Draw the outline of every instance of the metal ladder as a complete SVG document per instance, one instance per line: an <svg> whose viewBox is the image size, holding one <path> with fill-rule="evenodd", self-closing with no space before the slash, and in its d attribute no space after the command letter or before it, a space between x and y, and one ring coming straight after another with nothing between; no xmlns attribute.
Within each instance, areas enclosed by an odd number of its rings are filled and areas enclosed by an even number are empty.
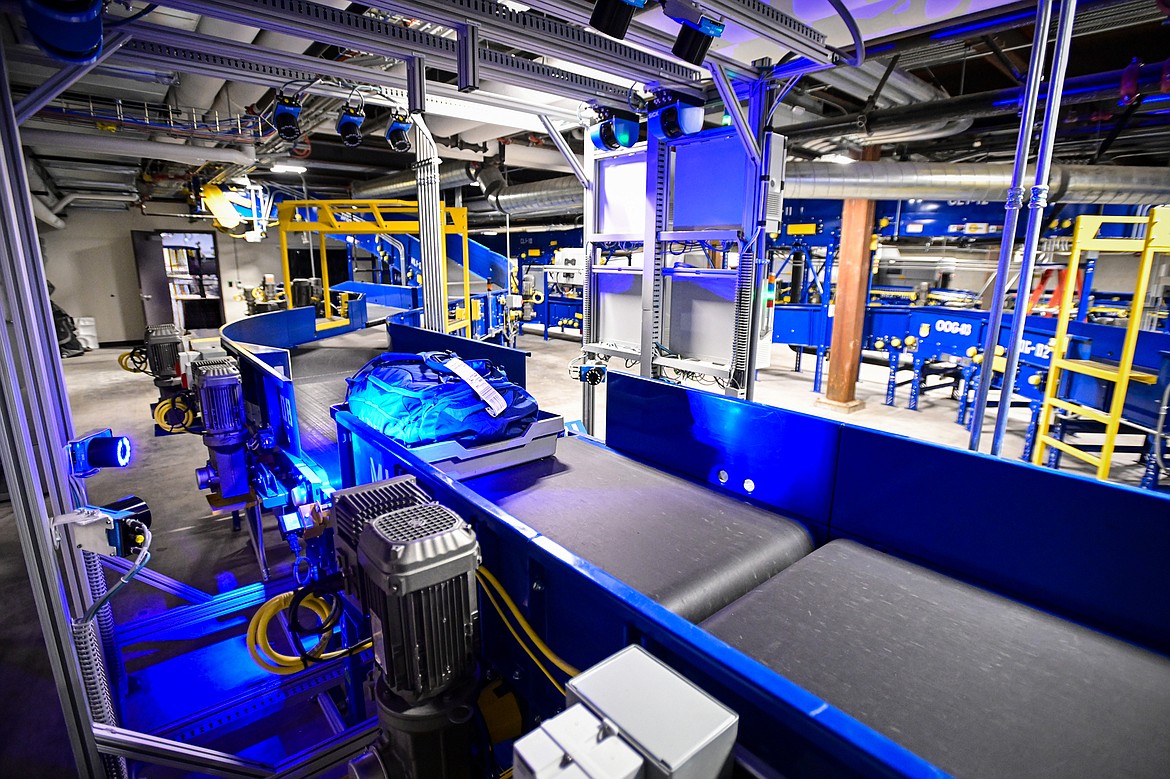
<svg viewBox="0 0 1170 779"><path fill-rule="evenodd" d="M1157 375L1133 370L1133 363L1154 255L1170 251L1170 207L1151 209L1149 216L1102 216L1086 215L1077 218L1067 273L1069 278L1075 278L1083 251L1140 252L1138 276L1122 349L1116 363L1089 359L1072 359L1068 358L1070 318L1073 314L1074 284L1065 284L1062 293L1052 359L1041 410L1032 462L1038 465L1044 462L1046 450L1051 447L1096 467L1098 479L1108 479L1117 435L1120 427L1129 381L1155 384ZM1076 416L1103 423L1105 437L1098 455L1092 454L1052 435L1050 431L1057 411L1067 416ZM1066 372L1087 376L1114 384L1108 411L1059 396ZM1097 235L1103 226L1146 224L1146 238L1104 238Z"/></svg>

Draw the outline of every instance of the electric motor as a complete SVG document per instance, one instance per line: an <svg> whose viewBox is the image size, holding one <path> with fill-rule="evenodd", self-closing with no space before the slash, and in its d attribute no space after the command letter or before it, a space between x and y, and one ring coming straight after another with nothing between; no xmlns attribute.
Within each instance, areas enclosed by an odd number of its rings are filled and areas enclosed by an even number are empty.
<svg viewBox="0 0 1170 779"><path fill-rule="evenodd" d="M245 447L245 443L248 436L240 371L236 359L229 357L196 360L191 366L192 380L198 395L203 425L203 441L208 450L209 458L206 466L195 470L199 489L210 489L221 499L239 498L251 492Z"/></svg>
<svg viewBox="0 0 1170 779"><path fill-rule="evenodd" d="M173 323L147 327L144 338L149 370L156 378L172 378L177 377L177 365L181 348L182 338L179 330Z"/></svg>
<svg viewBox="0 0 1170 779"><path fill-rule="evenodd" d="M475 576L481 554L473 530L456 513L428 498L409 475L398 479L334 493L334 509L340 551L344 552L356 536L357 570L351 568L351 578L357 578L357 594L371 619L376 663L387 690L411 704L432 698L474 677L478 609Z"/></svg>
<svg viewBox="0 0 1170 779"><path fill-rule="evenodd" d="M228 357L197 360L191 365L192 374L199 397L199 402L205 435L214 435L237 432L243 429L245 425L241 378L239 369L235 359Z"/></svg>

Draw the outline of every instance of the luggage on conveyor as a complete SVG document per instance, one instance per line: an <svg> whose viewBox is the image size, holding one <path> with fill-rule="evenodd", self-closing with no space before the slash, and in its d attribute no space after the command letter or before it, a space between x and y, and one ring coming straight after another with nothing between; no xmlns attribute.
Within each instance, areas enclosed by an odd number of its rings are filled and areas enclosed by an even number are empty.
<svg viewBox="0 0 1170 779"><path fill-rule="evenodd" d="M538 417L538 408L535 400L526 390L510 381L502 368L486 360L462 360L452 352L427 352L420 354L387 353L373 359L348 380L347 405L353 414L379 432L408 446L417 446L444 441L456 441L467 446L475 446L521 436Z"/></svg>

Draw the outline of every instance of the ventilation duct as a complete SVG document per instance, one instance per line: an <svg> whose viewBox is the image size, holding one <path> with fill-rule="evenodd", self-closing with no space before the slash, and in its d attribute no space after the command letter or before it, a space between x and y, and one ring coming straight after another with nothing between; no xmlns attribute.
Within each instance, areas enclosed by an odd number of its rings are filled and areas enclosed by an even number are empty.
<svg viewBox="0 0 1170 779"><path fill-rule="evenodd" d="M71 149L77 151L129 157L137 159L159 159L191 165L200 165L213 162L249 166L255 164L255 152L253 148L199 147L106 135L65 132L29 128L21 130L21 142L27 146L40 146Z"/></svg>
<svg viewBox="0 0 1170 779"><path fill-rule="evenodd" d="M415 171L405 171L353 186L351 190L352 197L356 199L380 199L413 196L417 191ZM461 162L444 162L439 167L440 190L448 190L476 183L480 170L478 164Z"/></svg>
<svg viewBox="0 0 1170 779"><path fill-rule="evenodd" d="M1004 164L957 164L862 162L846 165L834 163L806 162L787 165L784 196L795 199L847 199L896 200L917 199L1003 202L1010 184L1011 166ZM1053 165L1051 172L1049 202L1095 204L1158 205L1170 202L1170 175L1161 168ZM580 213L582 206L582 188L574 176L487 190L485 200L469 204L469 209L481 219L493 213L505 213L514 217L561 216ZM489 179L488 169L483 170L480 183Z"/></svg>

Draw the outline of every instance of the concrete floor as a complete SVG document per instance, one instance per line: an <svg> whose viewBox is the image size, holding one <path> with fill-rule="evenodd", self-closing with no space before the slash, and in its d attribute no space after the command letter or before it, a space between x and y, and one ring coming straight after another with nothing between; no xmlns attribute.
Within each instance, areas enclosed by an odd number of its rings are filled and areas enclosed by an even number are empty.
<svg viewBox="0 0 1170 779"><path fill-rule="evenodd" d="M103 503L133 492L146 500L153 510L155 545L151 568L209 592L223 592L259 579L254 557L245 533L232 533L228 518L213 518L193 476L195 468L204 464L207 455L197 435L153 436L148 407L156 392L149 378L122 372L115 363L117 351L99 350L64 363L77 432L108 426L131 436L137 446L132 465L125 470L104 472L88 481L91 503ZM19 713L9 719L0 742L0 777L62 777L72 774L72 761L10 511L0 505L0 594L6 607L7 627L0 639L0 701L19 702ZM954 423L956 405L947 391L924 394L918 413L905 410L906 390L899 391L899 407L883 406L887 372L879 366L864 365L857 393L867 407L845 418L849 422L950 446L966 447L968 432ZM568 373L568 363L580 350L577 342L555 338L546 342L534 334L521 337L520 347L531 352L528 368L529 386L542 407L572 420L580 418L582 384ZM773 367L759 371L756 398L759 402L823 416L835 413L816 405L812 385L812 357L806 355L804 373L792 372L794 353L779 345L773 349ZM175 605L176 599L133 584L114 604L118 621L136 618ZM1009 456L1019 456L1028 415L1015 410L1005 447ZM274 577L287 573L290 559L277 534L270 533L269 551ZM1124 466L1116 469L1121 480L1135 484L1142 474L1134 456L1125 456ZM603 434L604 398L597 406ZM894 467L898 464L884 463L874 467Z"/></svg>

